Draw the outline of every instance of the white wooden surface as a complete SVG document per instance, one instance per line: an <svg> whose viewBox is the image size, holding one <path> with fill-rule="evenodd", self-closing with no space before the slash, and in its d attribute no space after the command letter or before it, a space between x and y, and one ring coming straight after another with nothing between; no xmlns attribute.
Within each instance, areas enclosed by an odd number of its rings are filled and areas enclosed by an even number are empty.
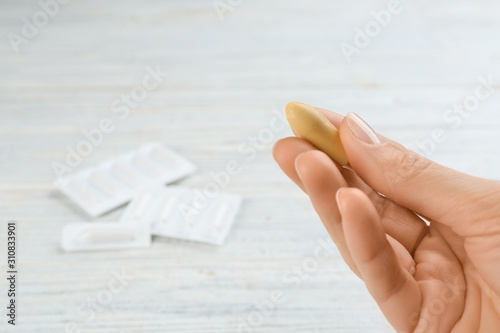
<svg viewBox="0 0 500 333"><path fill-rule="evenodd" d="M20 228L19 332L64 332L67 323L76 323L82 332L237 332L238 325L255 312L255 302L266 300L273 289L282 290L285 299L253 332L392 332L366 290L335 253L297 284L286 282L291 270L312 256L319 239L327 236L306 197L278 170L271 157L272 142L268 144L249 162L236 148L260 132L289 100L297 100L345 113L355 110L382 133L411 147L428 138L434 128L446 128L449 139L438 147L431 157L449 166L487 178L500 179L500 89L456 129L448 129L442 118L447 109L462 101L476 88L478 76L500 78L500 4L495 1L402 1L404 9L349 65L340 52L339 43L352 41L355 26L363 27L371 18L370 12L386 8L386 1L244 1L220 21L210 0L182 1L89 1L66 3L39 33L15 54L5 36L10 32L20 33L24 16L29 17L41 9L36 1L3 1L0 5L0 188L1 244L5 244L5 224L9 218L17 220ZM68 222L89 220L85 215L53 188L54 173L50 163L64 160L67 145L74 147L83 137L81 130L94 128L104 116L113 120L117 128L79 165L80 169L152 141L160 141L198 164L200 171L180 184L203 187L210 179L207 173L222 170L230 159L237 159L244 169L240 175L233 177L226 190L244 195L243 208L223 248L155 237L152 247L144 250L64 254L59 247L61 227ZM142 82L146 67L158 65L169 73L161 85L122 121L110 109L110 103ZM106 289L113 272L124 270L136 278L89 319L86 302ZM113 221L123 213L121 208L97 220ZM6 283L1 277L0 292L4 303ZM275 134L275 139L290 135L288 128ZM0 331L6 330L5 316L1 314ZM2 273L5 269L4 254L0 254Z"/></svg>

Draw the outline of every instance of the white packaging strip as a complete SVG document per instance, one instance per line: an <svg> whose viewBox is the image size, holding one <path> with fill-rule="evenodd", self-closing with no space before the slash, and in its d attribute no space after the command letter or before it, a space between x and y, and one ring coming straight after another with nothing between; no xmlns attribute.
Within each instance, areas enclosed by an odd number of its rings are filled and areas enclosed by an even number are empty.
<svg viewBox="0 0 500 333"><path fill-rule="evenodd" d="M134 198L125 211L120 220L124 223L135 223L139 220L141 224L150 224L152 234L161 236L196 241L218 245L222 245L235 219L242 201L241 196L220 191L214 198L208 198L201 190L175 186L166 187L155 187L144 190Z"/></svg>
<svg viewBox="0 0 500 333"><path fill-rule="evenodd" d="M72 223L65 226L62 233L62 238L61 247L66 251L81 251L104 250L124 249L135 248L142 248L150 246L151 242L151 232L148 224L144 225L139 223L131 224L126 224L118 222L92 222L90 223Z"/></svg>
<svg viewBox="0 0 500 333"><path fill-rule="evenodd" d="M130 201L141 189L156 184L165 184L173 182L185 177L196 170L195 165L175 152L162 146L158 143L149 143L134 151L107 161L95 166L58 179L55 184L60 190L91 216L96 217Z"/></svg>

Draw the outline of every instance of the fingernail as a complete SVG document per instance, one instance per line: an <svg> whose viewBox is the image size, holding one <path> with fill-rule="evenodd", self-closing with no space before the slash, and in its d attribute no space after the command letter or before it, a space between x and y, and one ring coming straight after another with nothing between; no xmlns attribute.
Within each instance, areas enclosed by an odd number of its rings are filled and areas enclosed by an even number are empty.
<svg viewBox="0 0 500 333"><path fill-rule="evenodd" d="M298 167L297 163L299 159L304 153L300 153L296 158L294 162L294 166L298 176L300 180L302 180L302 176Z"/></svg>
<svg viewBox="0 0 500 333"><path fill-rule="evenodd" d="M345 189L344 187L340 188L339 188L336 193L336 201L340 214L343 215L342 213L343 207L342 208L340 197L342 192L346 190Z"/></svg>
<svg viewBox="0 0 500 333"><path fill-rule="evenodd" d="M383 143L379 137L373 129L363 120L357 114L353 113L349 113L346 117L346 123L354 135L360 140L366 143L371 144L378 144Z"/></svg>

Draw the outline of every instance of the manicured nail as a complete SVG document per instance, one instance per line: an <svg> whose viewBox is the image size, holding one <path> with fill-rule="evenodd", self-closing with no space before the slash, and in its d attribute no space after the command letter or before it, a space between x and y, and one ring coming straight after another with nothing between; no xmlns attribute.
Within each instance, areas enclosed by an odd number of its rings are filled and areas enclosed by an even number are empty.
<svg viewBox="0 0 500 333"><path fill-rule="evenodd" d="M383 143L379 137L373 129L363 120L357 114L353 113L349 113L346 117L346 122L348 126L354 135L360 140L366 143L371 144L378 144Z"/></svg>
<svg viewBox="0 0 500 333"><path fill-rule="evenodd" d="M343 188L339 188L336 193L336 200L339 211L341 215L343 215L342 213L343 207L341 203L341 198L340 200L341 194L344 190L345 191L346 188L342 187Z"/></svg>
<svg viewBox="0 0 500 333"><path fill-rule="evenodd" d="M300 180L302 180L302 176L299 170L297 163L299 159L304 153L300 153L296 158L294 162L294 166L298 176Z"/></svg>

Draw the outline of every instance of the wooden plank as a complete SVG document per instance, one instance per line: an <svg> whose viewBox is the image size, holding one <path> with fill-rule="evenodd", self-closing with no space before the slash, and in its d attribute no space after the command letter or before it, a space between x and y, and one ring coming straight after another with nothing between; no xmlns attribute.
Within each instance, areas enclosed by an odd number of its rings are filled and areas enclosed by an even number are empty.
<svg viewBox="0 0 500 333"><path fill-rule="evenodd" d="M356 27L363 27L372 19L371 12L386 8L387 1L245 1L220 20L210 1L112 1L104 3L93 0L64 4L34 38L14 52L6 36L10 32L20 33L24 16L30 18L41 9L37 1L5 1L0 4L0 104L0 213L5 223L9 218L19 221L20 236L19 327L23 332L64 332L70 322L87 332L237 332L240 325L256 312L256 303L266 301L273 290L282 290L285 299L253 332L392 332L362 284L345 266L336 250L298 284L290 281L290 271L312 256L317 245L328 237L307 199L281 172L271 157L272 142L267 143L249 163L236 148L261 131L289 100L298 100L345 113L353 111L363 116L380 132L414 149L429 138L434 128L444 128L450 139L435 148L430 157L448 166L486 178L500 179L499 127L500 123L500 47L498 43L500 3L490 0L454 3L447 1L402 2L405 9L348 64L339 47L342 42L352 42ZM224 247L217 247L155 237L151 249L67 254L59 248L61 228L68 222L89 221L88 217L52 186L55 175L50 163L65 160L67 146L73 147L84 138L82 130L95 128L103 117L111 119L117 127L77 168L83 168L128 151L150 141L160 141L198 164L199 173L179 183L202 188L210 179L209 173L222 170L231 159L241 162L243 172L231 180L227 190L244 196L244 204ZM141 83L147 67L158 66L169 73L161 84L123 120L111 111L111 103ZM496 92L455 130L444 119L445 112L474 92L479 77L494 76ZM103 305L92 310L90 302L108 288L108 281L123 270L136 278ZM95 220L110 221L119 219L123 207ZM292 134L288 128L274 134L273 141ZM5 290L6 280L0 279L0 290Z"/></svg>

